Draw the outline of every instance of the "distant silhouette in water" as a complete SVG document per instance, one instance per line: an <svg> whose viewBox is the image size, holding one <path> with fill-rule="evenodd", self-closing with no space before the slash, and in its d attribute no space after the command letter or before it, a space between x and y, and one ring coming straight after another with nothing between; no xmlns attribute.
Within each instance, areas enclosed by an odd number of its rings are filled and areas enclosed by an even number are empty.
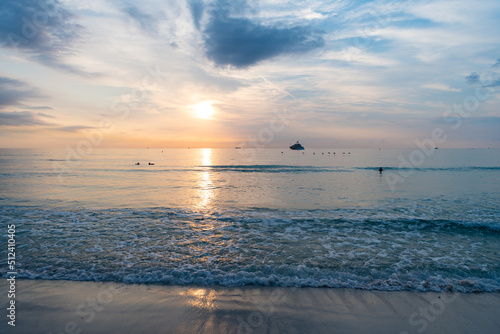
<svg viewBox="0 0 500 334"><path fill-rule="evenodd" d="M149 162L148 165L154 165L154 163Z"/></svg>
<svg viewBox="0 0 500 334"><path fill-rule="evenodd" d="M303 150L305 149L299 142L298 140L295 145L294 143L291 147L290 145L290 149L292 150Z"/></svg>
<svg viewBox="0 0 500 334"><path fill-rule="evenodd" d="M380 174L381 173L383 172L383 168L381 166L379 169Z"/></svg>
<svg viewBox="0 0 500 334"><path fill-rule="evenodd" d="M140 165L140 163L138 162L134 165Z"/></svg>

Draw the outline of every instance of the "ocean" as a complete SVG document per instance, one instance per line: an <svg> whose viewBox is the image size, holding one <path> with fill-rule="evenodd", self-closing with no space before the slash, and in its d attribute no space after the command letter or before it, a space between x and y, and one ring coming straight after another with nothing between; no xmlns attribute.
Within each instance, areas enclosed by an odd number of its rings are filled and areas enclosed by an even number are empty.
<svg viewBox="0 0 500 334"><path fill-rule="evenodd" d="M500 292L500 149L478 149L395 150L387 149L307 149L301 152L282 149L230 149L95 149L85 152L67 149L0 149L0 219L6 236L9 225L15 224L17 278L86 281L110 281L142 284L309 287L353 288L366 290L492 292ZM1 257L7 260L7 238L3 238L5 246L0 249ZM4 265L2 275L8 276Z"/></svg>

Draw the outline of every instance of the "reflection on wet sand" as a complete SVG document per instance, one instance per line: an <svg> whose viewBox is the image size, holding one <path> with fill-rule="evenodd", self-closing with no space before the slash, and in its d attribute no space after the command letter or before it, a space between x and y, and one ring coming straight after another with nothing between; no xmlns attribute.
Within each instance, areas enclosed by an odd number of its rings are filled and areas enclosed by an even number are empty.
<svg viewBox="0 0 500 334"><path fill-rule="evenodd" d="M216 294L215 290L199 288L200 289L192 288L188 288L186 292L181 292L180 295L190 297L188 302L191 306L202 309L211 310L216 308L215 300Z"/></svg>

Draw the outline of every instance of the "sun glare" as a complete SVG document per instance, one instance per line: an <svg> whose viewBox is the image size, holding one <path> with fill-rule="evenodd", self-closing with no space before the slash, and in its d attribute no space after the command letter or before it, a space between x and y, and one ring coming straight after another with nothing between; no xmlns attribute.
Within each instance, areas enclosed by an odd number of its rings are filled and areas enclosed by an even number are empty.
<svg viewBox="0 0 500 334"><path fill-rule="evenodd" d="M214 114L214 110L211 101L204 101L202 102L197 104L193 106L194 111L196 116L199 118L206 119L210 119L213 114Z"/></svg>

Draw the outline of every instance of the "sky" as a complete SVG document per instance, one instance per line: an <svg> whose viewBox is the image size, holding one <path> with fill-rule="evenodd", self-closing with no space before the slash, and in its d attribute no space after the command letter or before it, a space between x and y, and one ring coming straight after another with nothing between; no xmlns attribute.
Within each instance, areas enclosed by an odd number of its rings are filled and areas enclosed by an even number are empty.
<svg viewBox="0 0 500 334"><path fill-rule="evenodd" d="M286 147L298 140L307 148L403 148L435 145L443 148L500 147L500 0L486 0L479 2L456 0L367 1L201 0L176 1L168 0L94 0L2 0L0 6L0 147L72 147L81 151L96 147L155 147L159 148L184 147Z"/></svg>

